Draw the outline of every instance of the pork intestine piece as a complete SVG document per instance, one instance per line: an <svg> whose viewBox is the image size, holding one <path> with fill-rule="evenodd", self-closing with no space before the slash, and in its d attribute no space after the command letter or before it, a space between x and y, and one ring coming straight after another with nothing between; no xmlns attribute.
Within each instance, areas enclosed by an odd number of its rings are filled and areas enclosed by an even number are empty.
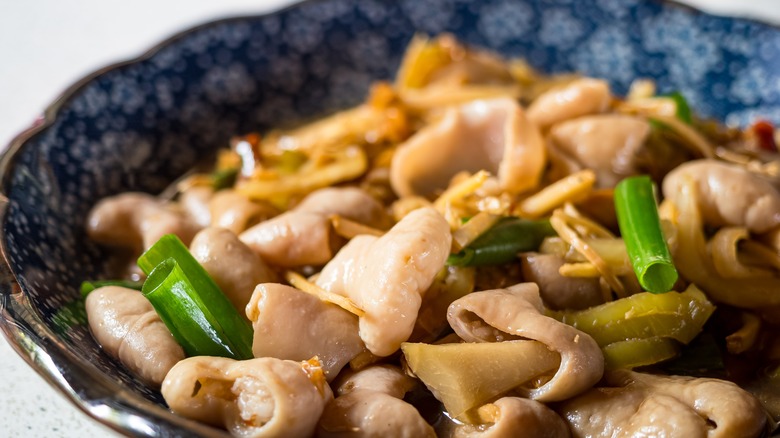
<svg viewBox="0 0 780 438"><path fill-rule="evenodd" d="M193 256L202 266L242 316L257 284L275 281L276 275L252 250L239 240L233 232L227 229L210 227L202 230L194 237L190 246L190 251Z"/></svg>
<svg viewBox="0 0 780 438"><path fill-rule="evenodd" d="M536 124L542 130L562 121L590 114L596 114L604 112L608 109L612 98L608 83L603 80L588 78L583 78L571 82L562 87L550 90L541 95L529 105L527 114L530 121Z"/></svg>
<svg viewBox="0 0 780 438"><path fill-rule="evenodd" d="M568 120L553 126L550 131L550 139L560 152L571 158L583 168L589 168L597 173L597 187L606 188L614 187L620 180L637 172L634 161L638 151L644 144L650 132L650 124L644 119L627 115L610 114L586 116Z"/></svg>
<svg viewBox="0 0 780 438"><path fill-rule="evenodd" d="M377 200L361 189L353 187L336 188L332 187L318 190L305 197L293 210L314 213L325 215L339 215L380 230L388 229L393 224L384 208Z"/></svg>
<svg viewBox="0 0 780 438"><path fill-rule="evenodd" d="M175 234L187 245L200 227L178 204L162 200L148 194L129 192L103 199L90 211L87 221L87 233L91 239L104 244L131 248L137 251L148 249L164 235L169 234Z"/></svg>
<svg viewBox="0 0 780 438"><path fill-rule="evenodd" d="M159 386L170 369L179 361L185 358L185 353L160 318L149 301L140 291L114 286L106 286L92 291L87 297L85 304L88 321L92 334L107 354L118 360L143 380L155 386Z"/></svg>
<svg viewBox="0 0 780 438"><path fill-rule="evenodd" d="M245 312L254 325L253 352L256 357L272 357L291 360L303 360L316 355L321 362L327 380L332 380L350 360L365 350L365 346L358 334L358 318L334 304L324 302L314 296L289 286L278 284L259 284L254 292Z"/></svg>
<svg viewBox="0 0 780 438"><path fill-rule="evenodd" d="M211 222L211 214L209 210L209 203L215 193L214 189L209 186L193 186L185 189L179 194L179 203L183 209L188 215L190 219L201 227L208 227Z"/></svg>
<svg viewBox="0 0 780 438"><path fill-rule="evenodd" d="M621 370L607 373L605 386L595 388L577 397L560 404L556 409L569 424L574 436L611 437L652 436L681 437L755 437L760 435L765 425L766 417L760 404L754 397L733 383L715 379L674 376L660 376Z"/></svg>
<svg viewBox="0 0 780 438"><path fill-rule="evenodd" d="M367 390L356 390L344 396L340 396L327 405L320 422L317 436L330 438L339 437L376 437L376 438L389 436L401 438L432 438L436 437L434 430L420 415L416 408L407 402L383 393Z"/></svg>
<svg viewBox="0 0 780 438"><path fill-rule="evenodd" d="M335 393L340 397L356 390L367 390L379 392L390 395L401 400L405 395L417 385L417 381L409 376L403 373L400 368L394 365L383 364L366 367L357 371L350 370L341 375L335 385Z"/></svg>
<svg viewBox="0 0 780 438"><path fill-rule="evenodd" d="M172 368L164 380L161 391L166 402L173 412L188 418L225 428L234 436L252 438L284 436L289 437L308 437L312 435L326 403L332 399L332 392L327 384L317 361L297 362L272 358L261 358L239 361L226 358L199 356L185 359Z"/></svg>
<svg viewBox="0 0 780 438"><path fill-rule="evenodd" d="M452 238L448 223L434 208L426 207L411 212L385 234L380 237L361 235L354 238L324 267L316 281L317 285L330 292L345 296L366 313L359 318L360 335L370 352L379 356L387 356L395 352L411 335L421 304L422 296L431 285L438 272L443 268L450 251Z"/></svg>
<svg viewBox="0 0 780 438"><path fill-rule="evenodd" d="M681 191L686 181L690 181L695 185L697 192L697 206L706 225L717 227L724 226L743 226L753 232L762 233L780 224L780 192L769 180L748 170L743 166L723 162L712 159L701 159L682 164L670 172L663 181L663 193L668 199Z"/></svg>
<svg viewBox="0 0 780 438"><path fill-rule="evenodd" d="M336 236L332 235L331 225L326 216L317 213L299 212L291 211L254 226L239 235L240 240L248 246L264 260L275 266L287 268L310 265L322 265L332 258L339 245Z"/></svg>
<svg viewBox="0 0 780 438"><path fill-rule="evenodd" d="M215 226L228 229L237 234L241 233L247 228L257 223L271 218L279 214L278 210L267 202L250 200L247 196L232 189L225 189L216 191L210 186L196 186L183 189L179 197L179 203L193 221L201 227Z"/></svg>
<svg viewBox="0 0 780 438"><path fill-rule="evenodd" d="M515 193L535 188L539 184L546 162L546 151L543 139L536 126L528 121L523 110L515 100L507 97L487 100L478 100L447 110L441 120L422 129L398 148L392 159L390 180L394 191L401 197L418 195L429 197L446 188L454 175L463 171L476 172L483 169L497 176L502 189Z"/></svg>
<svg viewBox="0 0 780 438"><path fill-rule="evenodd" d="M258 224L240 234L240 239L270 264L282 267L294 267L308 265L323 265L329 261L342 243L337 236L333 235L329 215L338 215L378 229L389 228L390 220L380 203L360 189L348 187L321 189L310 194L295 208L283 214Z"/></svg>
<svg viewBox="0 0 780 438"><path fill-rule="evenodd" d="M415 380L407 376L397 367L389 365L377 365L343 376L336 388L337 397L327 405L319 423L317 437L383 437L387 436L415 438L420 437L436 437L434 430L422 417L415 407L402 400L405 394L416 386Z"/></svg>
<svg viewBox="0 0 780 438"><path fill-rule="evenodd" d="M237 234L239 234L255 224L269 219L279 214L278 210L267 202L250 200L247 196L231 189L217 191L209 201L208 205L210 224L217 227L227 228Z"/></svg>
<svg viewBox="0 0 780 438"><path fill-rule="evenodd" d="M561 275L559 270L566 262L563 257L555 254L525 253L520 256L522 271L525 280L536 283L539 288L541 296L545 304L553 310L570 309L583 309L601 304L605 301L597 278L579 277L566 277Z"/></svg>
<svg viewBox="0 0 780 438"><path fill-rule="evenodd" d="M544 315L544 308L536 283L522 283L506 289L499 289L472 293L452 303L448 310L448 320L455 333L467 342L497 342L516 339L527 339L539 341L561 355L561 364L554 376L542 386L526 391L530 398L544 402L565 400L586 390L595 384L602 376L604 369L604 359L600 348L592 337L572 327Z"/></svg>
<svg viewBox="0 0 780 438"><path fill-rule="evenodd" d="M484 421L474 425L463 423L456 425L450 436L454 438L512 438L518 436L518 432L522 431L523 436L542 438L566 438L571 435L567 425L557 413L542 403L528 399L516 397L503 397L492 403L479 407L479 416Z"/></svg>

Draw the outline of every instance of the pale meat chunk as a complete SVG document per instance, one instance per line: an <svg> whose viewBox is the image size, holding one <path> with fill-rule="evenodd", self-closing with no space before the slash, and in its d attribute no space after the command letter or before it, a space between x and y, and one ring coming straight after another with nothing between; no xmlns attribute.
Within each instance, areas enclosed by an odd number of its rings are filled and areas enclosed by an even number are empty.
<svg viewBox="0 0 780 438"><path fill-rule="evenodd" d="M209 200L208 207L211 225L228 229L237 234L239 234L249 227L257 223L269 219L279 214L278 210L269 204L261 201L253 201L243 194L233 190L220 190Z"/></svg>
<svg viewBox="0 0 780 438"><path fill-rule="evenodd" d="M597 278L575 277L564 277L559 272L560 267L566 262L562 257L552 254L526 253L521 256L521 265L523 277L526 281L533 282L538 285L541 297L546 305L554 310L569 309L583 309L601 304L605 301Z"/></svg>
<svg viewBox="0 0 780 438"><path fill-rule="evenodd" d="M697 191L698 208L705 224L713 227L728 226L738 226L745 227L752 232L761 233L769 230L780 224L780 191L765 178L749 171L742 166L709 159L702 159L689 162L681 165L669 173L663 181L663 192L665 197L670 197L679 192L689 180Z"/></svg>
<svg viewBox="0 0 780 438"><path fill-rule="evenodd" d="M344 396L340 396L327 405L319 424L317 436L325 438L345 437L356 438L381 438L391 436L401 438L432 438L436 437L434 430L420 415L416 408L408 403L384 393L367 390L356 390Z"/></svg>
<svg viewBox="0 0 780 438"><path fill-rule="evenodd" d="M303 360L316 356L321 361L323 370L327 379L332 380L350 360L365 350L365 346L358 333L358 318L334 304L324 302L312 295L283 284L259 284L254 291L250 302L246 309L246 314L252 322L254 331L253 350L255 357L273 357L292 360Z"/></svg>
<svg viewBox="0 0 780 438"><path fill-rule="evenodd" d="M345 375L341 376L335 386L335 391L338 396L345 395L356 390L367 390L379 392L387 394L399 399L402 399L406 393L413 389L418 384L415 380L402 372L397 366L391 365L374 365L357 371L345 372Z"/></svg>
<svg viewBox="0 0 780 438"><path fill-rule="evenodd" d="M281 215L260 223L252 227L240 234L240 239L270 264L282 267L293 267L309 265L323 265L331 259L342 243L339 237L334 235L329 219L329 215L338 215L378 229L386 229L391 222L382 205L368 194L358 188L327 188L311 193L295 208Z"/></svg>
<svg viewBox="0 0 780 438"><path fill-rule="evenodd" d="M318 190L306 197L295 207L294 211L315 213L326 215L339 215L381 230L387 229L393 224L384 208L377 200L361 189L353 187L335 188L331 187Z"/></svg>
<svg viewBox="0 0 780 438"><path fill-rule="evenodd" d="M106 353L118 360L145 381L155 386L159 386L168 372L176 363L185 358L185 353L160 318L149 301L140 291L114 286L106 286L93 291L88 295L85 303L87 316L91 332Z"/></svg>
<svg viewBox="0 0 780 438"><path fill-rule="evenodd" d="M583 168L588 168L597 173L597 187L608 188L614 187L621 179L638 173L635 167L635 156L646 140L650 132L650 124L644 119L626 115L611 114L580 117L554 125L550 131L550 137L555 146L564 154L571 158Z"/></svg>
<svg viewBox="0 0 780 438"><path fill-rule="evenodd" d="M179 203L190 218L194 222L200 227L206 227L210 225L211 221L211 216L208 205L214 194L214 189L209 186L194 186L188 188L182 192L179 197Z"/></svg>
<svg viewBox="0 0 780 438"><path fill-rule="evenodd" d="M189 250L193 256L203 267L238 311L243 314L255 288L258 284L276 281L276 274L252 250L239 240L233 232L227 229L210 227L202 230L194 237Z"/></svg>
<svg viewBox="0 0 780 438"><path fill-rule="evenodd" d="M398 367L387 365L381 365L370 367L349 375L338 385L336 391L339 396L327 405L320 420L317 436L330 438L341 437L363 438L372 437L432 438L436 436L434 430L422 417L415 407L402 400L405 394L415 386L416 382L401 372Z"/></svg>
<svg viewBox="0 0 780 438"><path fill-rule="evenodd" d="M311 265L322 265L332 258L339 245L337 237L332 234L332 227L327 217L317 213L291 211L256 225L250 228L239 235L240 240L248 246L264 260L275 266L288 268L293 267Z"/></svg>
<svg viewBox="0 0 780 438"><path fill-rule="evenodd" d="M455 333L467 342L498 342L517 339L527 339L539 341L561 355L560 366L553 377L542 386L526 391L530 398L544 402L565 400L590 388L601 378L604 370L604 359L600 348L592 337L570 326L544 315L544 309L537 285L533 283L522 283L506 289L499 289L472 293L452 303L448 310L448 320Z"/></svg>
<svg viewBox="0 0 780 438"><path fill-rule="evenodd" d="M360 336L374 355L387 356L395 352L411 335L421 305L422 295L429 288L438 272L442 269L449 254L452 240L448 223L435 209L427 207L412 211L382 237L363 235L353 238L322 270L316 282L321 287L331 292L345 296L354 302L356 306L365 311L359 322Z"/></svg>
<svg viewBox="0 0 780 438"><path fill-rule="evenodd" d="M733 383L715 379L672 376L660 376L621 370L608 373L606 377L606 386L595 388L577 397L560 404L556 409L567 421L575 437L604 437L617 438L641 436L729 438L758 437L763 432L767 418L759 402L752 396Z"/></svg>
<svg viewBox="0 0 780 438"><path fill-rule="evenodd" d="M462 423L457 425L452 434L452 438L513 438L518 436L518 432L522 431L522 436L540 438L568 438L570 434L567 424L551 409L539 402L528 399L516 397L503 397L492 403L480 407L478 411L481 422L477 424Z"/></svg>
<svg viewBox="0 0 780 438"><path fill-rule="evenodd" d="M186 359L178 363L167 375L161 389L164 399L173 412L185 417L227 429L232 435L249 438L280 437L309 437L314 433L317 422L325 406L332 398L332 392L326 382L316 359L306 362L296 362L271 358L260 358L242 361L237 361L227 358L199 356Z"/></svg>
<svg viewBox="0 0 780 438"><path fill-rule="evenodd" d="M528 109L528 118L541 129L545 129L557 123L570 119L586 115L605 112L609 107L612 98L608 83L603 80L588 78L583 78L574 81L562 87L553 89L543 94L533 101Z"/></svg>
<svg viewBox="0 0 780 438"><path fill-rule="evenodd" d="M448 110L440 121L421 130L399 147L392 160L390 180L393 190L400 196L434 196L440 191L445 189L454 175L463 171L476 172L483 169L497 176L502 189L515 193L532 189L538 185L546 163L546 151L542 137L535 125L528 122L523 110L517 102L509 98L499 98L488 100L478 100Z"/></svg>
<svg viewBox="0 0 780 438"><path fill-rule="evenodd" d="M175 234L187 245L200 227L179 205L161 200L149 194L129 192L101 200L91 211L87 220L87 232L90 238L100 243L131 248L139 252L150 247L166 234Z"/></svg>

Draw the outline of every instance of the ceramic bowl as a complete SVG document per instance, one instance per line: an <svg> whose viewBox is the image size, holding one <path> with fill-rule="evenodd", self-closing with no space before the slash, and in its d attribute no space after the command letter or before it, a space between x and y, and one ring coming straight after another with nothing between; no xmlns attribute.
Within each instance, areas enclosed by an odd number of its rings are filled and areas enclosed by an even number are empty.
<svg viewBox="0 0 780 438"><path fill-rule="evenodd" d="M391 78L413 33L453 32L462 41L507 55L525 57L534 66L546 72L576 71L608 79L616 93L624 93L634 77L655 78L661 91L681 90L697 113L743 125L758 116L780 123L780 30L757 22L711 16L670 3L629 0L400 0L312 0L268 15L233 18L209 23L176 35L138 58L103 69L70 87L46 112L43 122L15 138L2 160L2 254L0 309L3 331L17 351L49 381L92 417L126 434L141 436L214 435L223 433L169 414L159 393L135 379L124 367L104 354L91 337L78 302L80 281L108 276L107 251L89 241L84 230L86 212L101 198L125 191L159 192L198 161L226 144L232 135L292 123L360 103L372 81Z"/></svg>

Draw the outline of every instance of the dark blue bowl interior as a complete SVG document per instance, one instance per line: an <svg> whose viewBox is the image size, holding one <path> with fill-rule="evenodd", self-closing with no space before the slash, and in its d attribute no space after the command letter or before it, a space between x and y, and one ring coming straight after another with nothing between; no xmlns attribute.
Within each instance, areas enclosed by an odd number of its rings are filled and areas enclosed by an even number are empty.
<svg viewBox="0 0 780 438"><path fill-rule="evenodd" d="M23 142L4 180L10 203L3 227L12 270L45 324L56 330L57 340L98 369L155 402L162 402L158 393L135 380L123 367L102 353L83 324L62 308L78 298L81 280L110 276L106 250L91 243L84 233L85 216L96 200L125 191L159 192L200 159L225 146L232 135L290 124L361 102L372 80L392 78L406 45L415 32L434 34L450 31L465 42L529 60L533 66L548 72L576 71L608 79L617 93L624 93L635 77L655 78L661 91L681 90L699 114L743 125L758 115L780 123L780 32L772 27L753 22L710 16L668 3L615 0L435 1L317 0L266 16L231 19L205 25L177 36L140 59L104 71L72 90L49 116L49 124Z"/></svg>

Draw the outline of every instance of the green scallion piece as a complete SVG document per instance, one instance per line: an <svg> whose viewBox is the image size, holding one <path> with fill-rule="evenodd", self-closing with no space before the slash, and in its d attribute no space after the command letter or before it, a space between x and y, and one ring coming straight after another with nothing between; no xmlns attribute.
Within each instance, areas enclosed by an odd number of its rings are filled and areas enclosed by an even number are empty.
<svg viewBox="0 0 780 438"><path fill-rule="evenodd" d="M163 321L189 355L214 355L240 359L252 359L252 341L253 333L250 325L238 312L200 264L192 256L184 244L175 235L169 234L164 236L138 259L138 265L148 276L142 291L153 305Z"/></svg>
<svg viewBox="0 0 780 438"><path fill-rule="evenodd" d="M532 221L514 217L508 217L502 219L461 251L448 257L447 264L451 266L485 266L505 264L515 260L519 252L537 250L544 238L557 235L547 220Z"/></svg>
<svg viewBox="0 0 780 438"><path fill-rule="evenodd" d="M212 293L217 290L222 295L221 291L198 261L191 255L188 249L176 235L172 234L168 234L163 236L151 247L141 255L137 261L139 267L148 277L159 264L169 258L173 258L187 274L198 292L202 294Z"/></svg>
<svg viewBox="0 0 780 438"><path fill-rule="evenodd" d="M677 279L678 275L662 232L657 206L657 202L653 183L648 175L626 178L615 187L614 199L619 228L624 241L630 261L640 283L647 291L655 293L662 293L670 291Z"/></svg>
<svg viewBox="0 0 780 438"><path fill-rule="evenodd" d="M86 281L82 282L80 288L81 296L84 298L95 289L106 286L117 286L141 291L143 285L143 281L121 280L94 280L92 281Z"/></svg>
<svg viewBox="0 0 780 438"><path fill-rule="evenodd" d="M238 175L239 169L237 168L227 168L229 169L218 170L211 173L210 177L212 182L212 186L214 190L219 190L226 189L232 187L235 183Z"/></svg>
<svg viewBox="0 0 780 438"><path fill-rule="evenodd" d="M215 316L196 291L188 277L173 258L169 258L156 267L146 281L142 291L179 344L183 347L188 356L218 356L239 359L247 358L239 345L234 344L226 334Z"/></svg>
<svg viewBox="0 0 780 438"><path fill-rule="evenodd" d="M678 91L673 92L665 95L675 101L676 107L676 112L675 116L682 121L690 125L693 123L692 111L687 101L683 95Z"/></svg>

